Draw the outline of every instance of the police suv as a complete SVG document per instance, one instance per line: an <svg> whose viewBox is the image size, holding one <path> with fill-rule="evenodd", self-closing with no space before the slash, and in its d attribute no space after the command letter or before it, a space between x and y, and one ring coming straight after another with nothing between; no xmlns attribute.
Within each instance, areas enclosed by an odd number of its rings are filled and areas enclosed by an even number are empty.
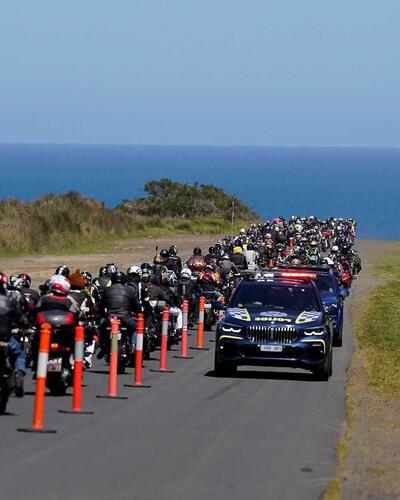
<svg viewBox="0 0 400 500"><path fill-rule="evenodd" d="M215 371L216 375L221 376L234 374L238 365L252 365L303 368L311 371L317 379L327 381L332 374L332 341L333 335L331 318L325 309L314 280L316 275L309 272L300 272L288 271L276 273L261 273L242 280L235 289L229 302L224 316L217 326L216 334Z"/></svg>

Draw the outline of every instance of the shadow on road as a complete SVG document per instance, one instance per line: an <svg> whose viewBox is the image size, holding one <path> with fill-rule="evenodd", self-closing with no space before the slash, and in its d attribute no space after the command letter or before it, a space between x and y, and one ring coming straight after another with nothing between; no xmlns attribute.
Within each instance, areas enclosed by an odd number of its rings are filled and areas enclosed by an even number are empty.
<svg viewBox="0 0 400 500"><path fill-rule="evenodd" d="M273 380L304 381L311 382L316 382L311 373L305 373L285 372L263 371L248 370L238 371L234 375L228 376L217 376L213 370L204 374L204 376L225 379L258 379Z"/></svg>

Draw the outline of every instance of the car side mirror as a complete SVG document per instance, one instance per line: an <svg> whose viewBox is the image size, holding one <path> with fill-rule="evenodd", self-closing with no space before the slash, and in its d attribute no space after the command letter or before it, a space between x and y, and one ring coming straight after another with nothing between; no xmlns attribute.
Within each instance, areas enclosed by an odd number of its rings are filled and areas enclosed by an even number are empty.
<svg viewBox="0 0 400 500"><path fill-rule="evenodd" d="M349 290L346 288L341 288L340 291L340 296L343 298L347 298L350 294Z"/></svg>

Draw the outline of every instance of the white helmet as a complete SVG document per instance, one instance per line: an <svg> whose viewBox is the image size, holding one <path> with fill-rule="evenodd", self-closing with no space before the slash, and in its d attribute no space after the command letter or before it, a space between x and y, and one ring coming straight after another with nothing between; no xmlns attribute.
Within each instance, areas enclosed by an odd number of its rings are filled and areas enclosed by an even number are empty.
<svg viewBox="0 0 400 500"><path fill-rule="evenodd" d="M62 275L54 275L50 278L49 283L49 292L54 293L59 295L63 295L67 296L69 294L70 290L70 283L68 279Z"/></svg>
<svg viewBox="0 0 400 500"><path fill-rule="evenodd" d="M333 245L331 250L333 253L337 253L339 251L339 247L337 245Z"/></svg>
<svg viewBox="0 0 400 500"><path fill-rule="evenodd" d="M230 260L230 257L226 254L224 254L221 258L221 260Z"/></svg>
<svg viewBox="0 0 400 500"><path fill-rule="evenodd" d="M181 277L182 278L191 279L192 275L192 271L188 268L183 268L180 275Z"/></svg>
<svg viewBox="0 0 400 500"><path fill-rule="evenodd" d="M135 265L131 266L127 269L127 275L137 274L140 277L142 277L142 270L139 266Z"/></svg>
<svg viewBox="0 0 400 500"><path fill-rule="evenodd" d="M325 257L323 260L323 262L327 264L328 265L334 265L334 264L333 260L328 257Z"/></svg>
<svg viewBox="0 0 400 500"><path fill-rule="evenodd" d="M241 228L240 230L240 234L246 234L246 232L245 228Z"/></svg>

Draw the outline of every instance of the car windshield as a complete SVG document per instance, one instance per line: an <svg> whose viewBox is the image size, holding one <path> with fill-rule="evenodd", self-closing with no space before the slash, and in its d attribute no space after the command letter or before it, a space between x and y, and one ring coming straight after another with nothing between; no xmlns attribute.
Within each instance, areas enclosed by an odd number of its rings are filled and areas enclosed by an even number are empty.
<svg viewBox="0 0 400 500"><path fill-rule="evenodd" d="M320 293L333 293L334 291L333 287L332 278L329 276L317 275L316 279L314 279L314 281Z"/></svg>
<svg viewBox="0 0 400 500"><path fill-rule="evenodd" d="M255 308L298 311L319 311L320 307L317 300L313 289L309 286L293 285L272 285L264 283L256 283L242 283L232 299L229 307L248 308Z"/></svg>

